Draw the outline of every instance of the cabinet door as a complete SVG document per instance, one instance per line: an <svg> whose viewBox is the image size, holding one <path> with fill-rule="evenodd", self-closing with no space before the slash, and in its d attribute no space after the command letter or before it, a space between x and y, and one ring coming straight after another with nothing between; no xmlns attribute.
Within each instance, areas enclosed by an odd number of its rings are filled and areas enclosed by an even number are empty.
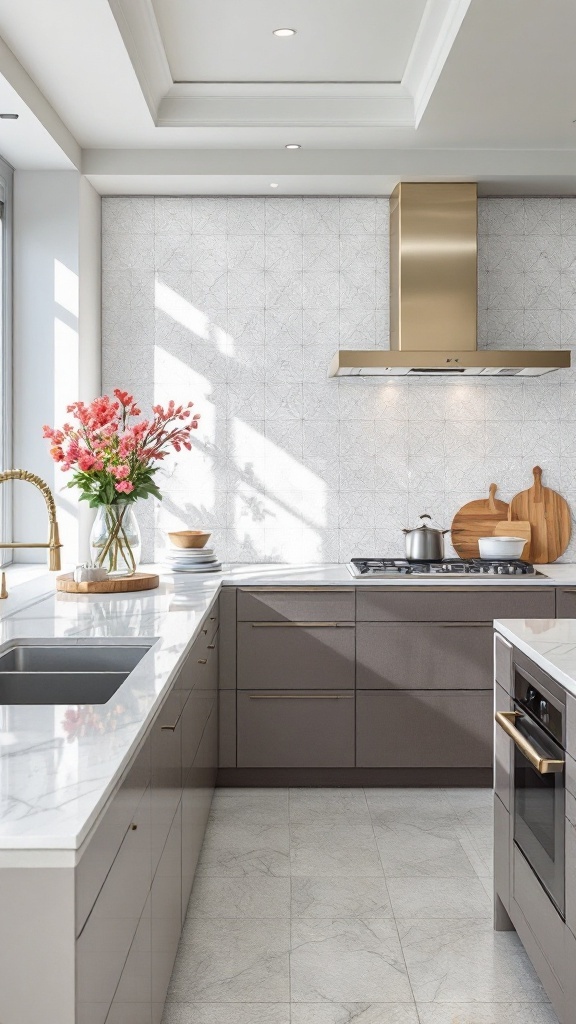
<svg viewBox="0 0 576 1024"><path fill-rule="evenodd" d="M197 861L203 840L210 807L217 766L217 752L215 745L217 740L218 658L217 637L207 650L205 659L196 659L188 676L192 684L182 714L182 756L183 778L182 805L182 920L184 919L191 890ZM210 749L210 739L213 732L215 736L212 745L213 749L208 755L208 764L201 764L206 758L205 748Z"/></svg>
<svg viewBox="0 0 576 1024"><path fill-rule="evenodd" d="M350 767L354 765L354 691L332 693L289 692L281 693L270 693L238 691L238 767Z"/></svg>
<svg viewBox="0 0 576 1024"><path fill-rule="evenodd" d="M344 689L353 688L355 683L355 634L354 623L331 625L295 625L257 622L251 623L239 622L238 627L238 689L245 689Z"/></svg>
<svg viewBox="0 0 576 1024"><path fill-rule="evenodd" d="M470 591L463 586L457 589L449 589L449 585L433 589L429 587L419 590L408 587L402 590L366 588L358 588L357 601L357 621L468 621L492 623L493 619L508 618L553 617L555 613L555 589L536 587L528 583L523 586L498 587L492 584L486 584Z"/></svg>
<svg viewBox="0 0 576 1024"><path fill-rule="evenodd" d="M492 762L493 718L492 713L493 691L452 692L421 690L398 692L373 690L357 692L357 765L361 767L489 767Z"/></svg>
<svg viewBox="0 0 576 1024"><path fill-rule="evenodd" d="M179 803L170 828L152 883L150 895L151 923L151 976L152 998L152 1024L161 1024L165 1000L179 942L181 930L181 895L182 845L181 804Z"/></svg>
<svg viewBox="0 0 576 1024"><path fill-rule="evenodd" d="M76 943L77 977L77 1024L104 1024L141 919L151 885L150 792L148 788L139 805L96 901Z"/></svg>
<svg viewBox="0 0 576 1024"><path fill-rule="evenodd" d="M346 588L306 588L302 590L297 587L276 590L267 588L239 588L237 599L237 612L239 621L324 621L353 621L355 617L355 588L351 585Z"/></svg>
<svg viewBox="0 0 576 1024"><path fill-rule="evenodd" d="M182 783L182 712L186 699L186 691L175 686L168 695L151 730L151 829L152 851L152 871L155 871L177 808L181 799Z"/></svg>
<svg viewBox="0 0 576 1024"><path fill-rule="evenodd" d="M576 618L576 587L559 587L556 591L556 617L561 618Z"/></svg>
<svg viewBox="0 0 576 1024"><path fill-rule="evenodd" d="M151 955L151 926L150 897L149 895L141 917L106 1020L106 1024L152 1024L151 983L152 960Z"/></svg>
<svg viewBox="0 0 576 1024"><path fill-rule="evenodd" d="M489 625L458 623L437 624L421 623L357 623L357 665L356 684L359 689L444 689L448 690L489 689L492 684L492 629Z"/></svg>

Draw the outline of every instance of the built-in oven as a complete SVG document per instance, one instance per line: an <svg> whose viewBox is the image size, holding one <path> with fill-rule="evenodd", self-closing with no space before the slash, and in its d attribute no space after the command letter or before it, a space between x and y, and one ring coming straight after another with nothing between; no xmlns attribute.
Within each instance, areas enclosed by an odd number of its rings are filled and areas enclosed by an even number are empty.
<svg viewBox="0 0 576 1024"><path fill-rule="evenodd" d="M513 710L496 712L497 723L510 737L514 745L510 776L510 795L514 842L562 916L565 911L565 694L561 687L519 652L515 651L513 682Z"/></svg>

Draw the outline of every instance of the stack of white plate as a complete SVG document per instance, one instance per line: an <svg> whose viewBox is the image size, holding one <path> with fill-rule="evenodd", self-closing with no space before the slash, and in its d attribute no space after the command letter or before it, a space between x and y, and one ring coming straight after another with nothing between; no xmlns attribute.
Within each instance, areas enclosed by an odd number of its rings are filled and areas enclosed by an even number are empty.
<svg viewBox="0 0 576 1024"><path fill-rule="evenodd" d="M215 554L212 548L207 547L202 549L169 548L164 555L164 562L167 568L173 572L201 573L218 571L222 570L222 564Z"/></svg>

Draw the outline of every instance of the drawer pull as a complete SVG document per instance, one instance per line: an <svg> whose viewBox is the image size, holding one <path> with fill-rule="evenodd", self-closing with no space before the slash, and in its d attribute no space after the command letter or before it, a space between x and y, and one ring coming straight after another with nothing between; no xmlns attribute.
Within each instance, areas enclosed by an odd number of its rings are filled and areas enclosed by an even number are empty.
<svg viewBox="0 0 576 1024"><path fill-rule="evenodd" d="M496 722L507 734L526 758L540 774L560 773L564 770L565 760L543 758L527 739L516 727L514 723L517 718L523 717L522 712L514 711L506 711L502 712L496 712L495 717Z"/></svg>
<svg viewBox="0 0 576 1024"><path fill-rule="evenodd" d="M276 694L272 695L250 695L249 700L273 700L277 699L282 700L329 700L354 699L353 695L301 695Z"/></svg>
<svg viewBox="0 0 576 1024"><path fill-rule="evenodd" d="M207 664L207 659L198 659L198 664L204 665Z"/></svg>
<svg viewBox="0 0 576 1024"><path fill-rule="evenodd" d="M216 644L211 644L206 648L209 650L213 650L216 648Z"/></svg>
<svg viewBox="0 0 576 1024"><path fill-rule="evenodd" d="M576 588L561 588L562 592L562 593L571 594L576 594Z"/></svg>
<svg viewBox="0 0 576 1024"><path fill-rule="evenodd" d="M180 719L178 719L176 723L172 725L165 725L161 726L161 731L175 731L178 725Z"/></svg>
<svg viewBox="0 0 576 1024"><path fill-rule="evenodd" d="M452 622L438 623L443 628L482 628L493 627L493 621L479 622L475 622L460 621L456 622Z"/></svg>
<svg viewBox="0 0 576 1024"><path fill-rule="evenodd" d="M267 593L271 595L276 593L350 593L350 586L346 587L316 586L295 586L281 587L270 585L267 586L240 587L239 590L246 593Z"/></svg>
<svg viewBox="0 0 576 1024"><path fill-rule="evenodd" d="M210 616L210 621L214 621L216 620L216 616Z"/></svg>
<svg viewBox="0 0 576 1024"><path fill-rule="evenodd" d="M131 825L131 830L133 831L137 830L138 827L137 824L133 823Z"/></svg>
<svg viewBox="0 0 576 1024"><path fill-rule="evenodd" d="M300 628L304 627L311 628L355 628L355 623L337 622L333 621L329 622L293 621L270 622L266 621L260 622L251 622L252 628L292 628L296 627Z"/></svg>
<svg viewBox="0 0 576 1024"><path fill-rule="evenodd" d="M208 629L207 628L203 628L201 631L202 633L206 635L208 633Z"/></svg>

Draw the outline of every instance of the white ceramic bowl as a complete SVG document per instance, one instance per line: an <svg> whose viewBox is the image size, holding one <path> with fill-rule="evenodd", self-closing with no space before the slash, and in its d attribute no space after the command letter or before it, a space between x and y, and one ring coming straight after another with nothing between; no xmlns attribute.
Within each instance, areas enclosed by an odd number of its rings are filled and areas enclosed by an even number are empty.
<svg viewBox="0 0 576 1024"><path fill-rule="evenodd" d="M484 559L517 559L521 557L526 541L520 538L505 536L479 537L479 549L480 557Z"/></svg>

